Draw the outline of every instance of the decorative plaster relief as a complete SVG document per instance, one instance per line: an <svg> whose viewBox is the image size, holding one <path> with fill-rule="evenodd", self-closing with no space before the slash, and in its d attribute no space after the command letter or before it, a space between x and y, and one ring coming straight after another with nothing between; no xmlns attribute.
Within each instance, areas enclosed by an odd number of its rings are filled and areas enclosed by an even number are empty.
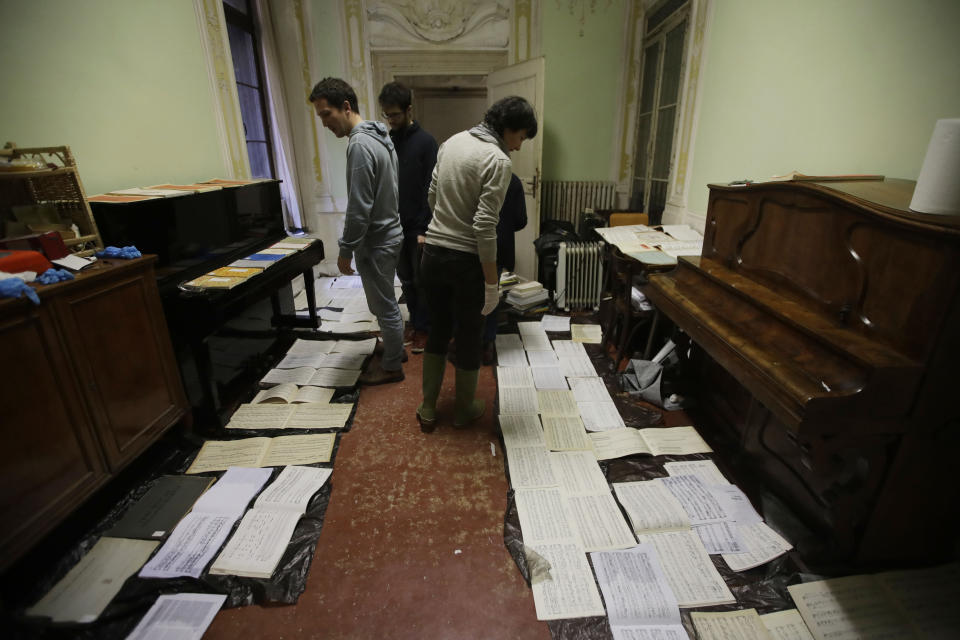
<svg viewBox="0 0 960 640"><path fill-rule="evenodd" d="M422 48L426 46L446 45L461 48L504 48L509 44L511 27L510 16L512 2L500 0L493 2L481 0L373 0L366 3L368 41L371 48Z"/></svg>

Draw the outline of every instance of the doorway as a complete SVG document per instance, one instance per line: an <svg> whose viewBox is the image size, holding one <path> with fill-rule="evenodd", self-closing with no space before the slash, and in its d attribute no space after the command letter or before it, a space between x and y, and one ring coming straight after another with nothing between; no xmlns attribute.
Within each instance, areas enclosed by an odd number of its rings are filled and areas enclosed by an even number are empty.
<svg viewBox="0 0 960 640"><path fill-rule="evenodd" d="M413 115L423 129L433 135L439 145L444 143L449 137L459 132L470 128L481 121L487 107L486 75L398 75L395 79L411 89L413 94Z"/></svg>

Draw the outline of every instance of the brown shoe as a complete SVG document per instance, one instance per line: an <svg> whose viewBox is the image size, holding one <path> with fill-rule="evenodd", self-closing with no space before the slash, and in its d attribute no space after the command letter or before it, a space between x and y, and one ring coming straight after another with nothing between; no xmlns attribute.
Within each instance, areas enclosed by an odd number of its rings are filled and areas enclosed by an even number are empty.
<svg viewBox="0 0 960 640"><path fill-rule="evenodd" d="M424 352L428 336L425 332L416 331L413 335L410 349L412 353L417 354L423 353Z"/></svg>
<svg viewBox="0 0 960 640"><path fill-rule="evenodd" d="M404 380L405 376L402 368L394 371L389 371L384 369L378 364L369 370L364 372L359 376L358 383L362 385L371 386L399 382Z"/></svg>

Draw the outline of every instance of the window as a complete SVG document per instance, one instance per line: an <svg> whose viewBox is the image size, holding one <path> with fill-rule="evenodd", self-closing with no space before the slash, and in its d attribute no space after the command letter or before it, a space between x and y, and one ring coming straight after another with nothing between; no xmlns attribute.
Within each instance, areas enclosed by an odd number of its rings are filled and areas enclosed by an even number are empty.
<svg viewBox="0 0 960 640"><path fill-rule="evenodd" d="M669 0L650 12L645 28L640 101L638 110L637 135L634 157L634 167L630 209L648 212L651 224L659 224L666 204L674 135L678 116L685 38L689 19L688 2L684 0Z"/></svg>
<svg viewBox="0 0 960 640"><path fill-rule="evenodd" d="M223 7L227 26L238 94L244 127L247 150L252 178L275 178L275 173L266 102L265 87L253 14L248 0L226 0Z"/></svg>

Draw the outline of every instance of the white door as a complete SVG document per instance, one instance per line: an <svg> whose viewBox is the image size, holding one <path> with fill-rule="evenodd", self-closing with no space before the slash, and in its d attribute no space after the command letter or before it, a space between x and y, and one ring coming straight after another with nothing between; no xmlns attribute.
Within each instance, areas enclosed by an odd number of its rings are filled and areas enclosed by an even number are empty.
<svg viewBox="0 0 960 640"><path fill-rule="evenodd" d="M487 80L487 99L489 105L506 96L517 95L526 98L534 107L538 123L538 132L535 138L524 142L520 151L511 153L514 172L523 182L528 222L527 226L516 234L516 273L526 278L537 279L537 262L533 242L539 235L539 214L543 128L544 59L540 57L496 70L489 74Z"/></svg>

